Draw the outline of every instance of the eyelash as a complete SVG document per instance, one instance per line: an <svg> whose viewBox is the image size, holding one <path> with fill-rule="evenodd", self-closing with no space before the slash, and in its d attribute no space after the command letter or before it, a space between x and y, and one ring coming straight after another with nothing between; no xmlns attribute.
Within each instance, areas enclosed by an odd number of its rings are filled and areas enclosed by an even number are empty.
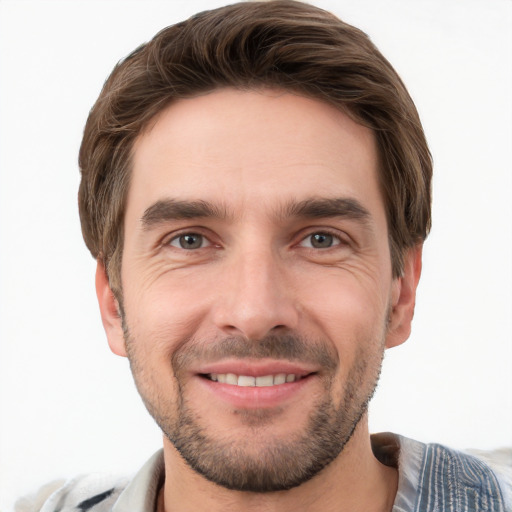
<svg viewBox="0 0 512 512"><path fill-rule="evenodd" d="M172 237L164 241L162 245L166 246L170 246L177 249L181 249L187 251L191 251L195 249L203 249L215 244L211 241L208 237L202 233L198 231L189 230L176 234ZM206 247L202 246L197 248L191 248L179 247L172 244L175 240L178 244L180 239L187 236L194 237L200 237L203 243L207 242Z"/></svg>
<svg viewBox="0 0 512 512"><path fill-rule="evenodd" d="M315 229L310 231L303 237L302 237L298 245L301 245L305 248L310 250L321 251L319 250L325 251L329 249L334 249L340 246L344 246L348 245L348 242L339 232L327 229ZM310 241L310 246L302 245L316 235L320 235L325 236L332 237L333 241L332 245L325 247L314 247Z"/></svg>
<svg viewBox="0 0 512 512"><path fill-rule="evenodd" d="M340 236L327 230L322 230L320 231L314 231L307 234L299 243L299 245L302 245L308 241L310 241L309 249L330 249L339 245L342 245L344 242ZM331 241L333 243L327 247L314 247L313 237L317 236L328 237L332 239Z"/></svg>
<svg viewBox="0 0 512 512"><path fill-rule="evenodd" d="M327 229L317 229L315 230L311 230L301 238L297 245L309 250L320 251L320 250L325 251L339 246L348 245L348 242L337 232ZM214 244L207 235L200 232L200 230L189 230L176 234L162 243L163 246L169 246L179 250L191 251L208 248ZM173 245L173 242L179 243L180 238L188 236L199 237L202 239L200 247L194 247L190 248L180 247ZM316 235L320 235L330 237L332 237L332 244L327 247L314 247L311 241L309 246L302 245ZM206 246L202 245L206 242Z"/></svg>

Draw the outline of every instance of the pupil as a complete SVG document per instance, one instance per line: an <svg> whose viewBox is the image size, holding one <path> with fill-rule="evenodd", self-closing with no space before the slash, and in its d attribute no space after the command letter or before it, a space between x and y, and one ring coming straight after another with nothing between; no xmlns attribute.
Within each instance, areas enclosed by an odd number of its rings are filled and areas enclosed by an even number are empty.
<svg viewBox="0 0 512 512"><path fill-rule="evenodd" d="M326 248L332 246L333 239L332 235L327 234L323 233L317 233L319 234L314 234L312 237L312 243L313 247L320 248Z"/></svg>
<svg viewBox="0 0 512 512"><path fill-rule="evenodd" d="M192 234L188 234L180 237L180 244L183 248L188 249L192 249L199 248L201 245L202 241L202 237L199 235Z"/></svg>

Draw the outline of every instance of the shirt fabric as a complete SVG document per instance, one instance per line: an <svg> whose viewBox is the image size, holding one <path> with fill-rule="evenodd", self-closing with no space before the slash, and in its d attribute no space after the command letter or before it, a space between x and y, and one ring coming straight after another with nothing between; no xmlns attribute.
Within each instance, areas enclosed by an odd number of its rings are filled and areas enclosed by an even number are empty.
<svg viewBox="0 0 512 512"><path fill-rule="evenodd" d="M385 465L399 467L399 485L392 512L512 512L512 469L503 467L493 469L480 458L435 444L425 444L393 434L388 433L372 435L372 446L375 456ZM93 475L82 476L68 482L51 494L41 507L36 505L31 508L29 502L19 503L16 512L155 512L158 492L164 481L164 465L163 450L158 450L132 479Z"/></svg>

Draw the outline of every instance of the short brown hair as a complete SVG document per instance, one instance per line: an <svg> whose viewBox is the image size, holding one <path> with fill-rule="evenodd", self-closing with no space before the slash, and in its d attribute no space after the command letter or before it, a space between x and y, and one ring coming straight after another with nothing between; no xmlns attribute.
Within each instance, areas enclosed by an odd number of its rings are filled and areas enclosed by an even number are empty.
<svg viewBox="0 0 512 512"><path fill-rule="evenodd" d="M166 28L119 63L108 78L87 120L79 157L82 178L79 191L79 208L84 239L93 256L102 260L106 267L112 289L119 299L121 292L120 272L122 255L125 202L130 179L131 153L134 141L154 116L174 101L223 87L232 87L246 90L262 87L280 88L323 101L343 111L374 131L379 149L381 186L387 214L393 276L401 275L405 250L424 240L430 228L431 184L432 162L418 115L412 100L396 72L363 32L341 21L332 14L313 6L290 0L276 0L264 2L244 2L200 13L183 22Z"/></svg>

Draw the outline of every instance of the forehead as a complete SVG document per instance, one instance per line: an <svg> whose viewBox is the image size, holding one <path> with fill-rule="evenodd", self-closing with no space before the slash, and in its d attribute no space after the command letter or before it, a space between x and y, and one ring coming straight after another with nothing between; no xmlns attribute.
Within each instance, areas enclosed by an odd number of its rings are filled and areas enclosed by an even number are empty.
<svg viewBox="0 0 512 512"><path fill-rule="evenodd" d="M257 208L278 208L283 204L315 197L351 197L361 202L382 203L377 179L378 161L374 135L371 130L356 123L342 112L322 102L285 92L272 90L242 91L223 89L191 99L179 100L160 113L149 127L135 142L132 158L133 168L127 206L127 219L131 214L138 216L154 202L168 197L187 200L205 200L226 205L238 216Z"/></svg>

